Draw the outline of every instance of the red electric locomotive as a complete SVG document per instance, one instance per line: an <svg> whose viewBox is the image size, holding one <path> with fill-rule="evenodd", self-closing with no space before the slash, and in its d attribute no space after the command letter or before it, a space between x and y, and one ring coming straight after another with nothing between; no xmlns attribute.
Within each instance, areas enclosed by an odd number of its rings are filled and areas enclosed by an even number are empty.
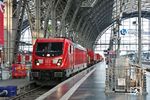
<svg viewBox="0 0 150 100"><path fill-rule="evenodd" d="M69 39L63 38L50 38L46 39L44 38L40 38L42 39L37 39L35 44L33 47L32 62L32 66L31 71L32 69L32 75L34 80L50 80L58 78L67 77L68 77L74 73L84 68L86 68L87 64L86 62L87 60L87 53L86 49L79 45L74 43Z"/></svg>

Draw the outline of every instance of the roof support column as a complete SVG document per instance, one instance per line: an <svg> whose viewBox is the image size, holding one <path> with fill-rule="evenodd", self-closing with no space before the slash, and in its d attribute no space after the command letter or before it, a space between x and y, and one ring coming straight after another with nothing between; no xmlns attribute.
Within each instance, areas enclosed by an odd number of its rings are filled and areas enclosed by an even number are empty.
<svg viewBox="0 0 150 100"><path fill-rule="evenodd" d="M71 33L72 30L73 32L72 28L75 20L80 7L80 5L78 5L76 9L72 19L68 30L69 30L69 37L74 34Z"/></svg>
<svg viewBox="0 0 150 100"><path fill-rule="evenodd" d="M41 9L42 4L41 0L35 0L35 9L34 7L35 11L35 19L34 17L35 21L36 22L32 22L32 27L30 28L33 28L32 33L32 44L34 45L36 39L40 37L44 37L43 31L42 33L41 30L42 25L41 20L41 16L42 18ZM31 11L31 10L30 9L30 11ZM34 24L33 25L33 23L34 23Z"/></svg>
<svg viewBox="0 0 150 100"><path fill-rule="evenodd" d="M47 33L49 18L50 20L50 14L52 10L50 9L53 8L53 3L52 2L54 1L50 0L48 3L48 8L46 10L47 14L46 12L46 17L44 23L44 38L47 38L49 34Z"/></svg>
<svg viewBox="0 0 150 100"><path fill-rule="evenodd" d="M57 24L56 13L56 7L55 9L54 4L55 0L54 0L52 4L51 11L51 17L52 27L52 31L51 35L53 38L56 34L57 29L56 31Z"/></svg>
<svg viewBox="0 0 150 100"><path fill-rule="evenodd" d="M92 40L90 39L94 38L94 33L96 33L94 29L93 28L93 32L90 33L88 39L88 40ZM89 41L92 43L94 41Z"/></svg>
<svg viewBox="0 0 150 100"><path fill-rule="evenodd" d="M36 38L40 37L41 25L40 27L41 23L40 17L41 15L41 9L40 11L41 5L40 7L41 3L41 0L35 0L36 8L35 7L36 12L35 21L35 33L36 31L35 35L36 33L35 38Z"/></svg>
<svg viewBox="0 0 150 100"><path fill-rule="evenodd" d="M142 66L141 59L141 40L142 42L141 37L141 0L138 0L138 63L140 67Z"/></svg>
<svg viewBox="0 0 150 100"><path fill-rule="evenodd" d="M80 26L83 19L83 16L80 17L82 18L80 18L76 27L76 31L79 31Z"/></svg>
<svg viewBox="0 0 150 100"><path fill-rule="evenodd" d="M4 16L4 36L5 34L4 38L5 42L4 40L4 53L5 51L4 63L10 64L11 60L10 62L11 56L12 56L10 52L11 52L10 47L12 46L10 46L12 42L11 42L10 38L11 39L13 31L16 31L17 26L13 26L12 23L13 19L12 10L12 0L7 0L6 2ZM13 30L14 27L15 30ZM15 18L14 20L16 20Z"/></svg>
<svg viewBox="0 0 150 100"><path fill-rule="evenodd" d="M16 0L7 0L6 2L5 9L4 22L4 26L5 40L6 40L4 45L5 51L5 60L8 64L8 65L12 63L14 60L15 62L16 55L18 52L20 39L21 35L21 31L23 20L23 16L25 11L25 7L27 2L26 0L21 0L17 2Z"/></svg>
<svg viewBox="0 0 150 100"><path fill-rule="evenodd" d="M55 9L56 9L61 0L57 0L55 7Z"/></svg>
<svg viewBox="0 0 150 100"><path fill-rule="evenodd" d="M90 27L91 27L91 24L89 23L87 23L87 25L83 35L85 34L85 36L87 36L87 32Z"/></svg>
<svg viewBox="0 0 150 100"><path fill-rule="evenodd" d="M84 22L81 29L80 34L81 32L80 36L82 36L83 32L86 27L87 21L84 21Z"/></svg>
<svg viewBox="0 0 150 100"><path fill-rule="evenodd" d="M85 20L84 23L83 23L80 31L79 32L78 38L79 37L80 38L80 42L84 41L83 40L82 33L86 25L86 24Z"/></svg>
<svg viewBox="0 0 150 100"><path fill-rule="evenodd" d="M86 38L85 36L86 42L85 46L86 44L86 46L90 43L87 41L89 41L91 34L89 33L92 33L93 29L92 25L87 33Z"/></svg>
<svg viewBox="0 0 150 100"><path fill-rule="evenodd" d="M61 36L65 36L65 31L66 33L65 26L65 19L69 10L69 9L71 5L72 0L68 0L64 11L62 15L61 23L59 24L61 24L60 27L58 34Z"/></svg>
<svg viewBox="0 0 150 100"><path fill-rule="evenodd" d="M88 35L88 30L91 29L91 24L90 23L86 23L89 25L87 25L83 35L84 40L85 39L87 39L87 37L89 34Z"/></svg>
<svg viewBox="0 0 150 100"><path fill-rule="evenodd" d="M76 34L75 39L76 42L78 37L79 38L79 28L83 19L83 16L81 16L76 27L75 31L78 32L78 34Z"/></svg>
<svg viewBox="0 0 150 100"><path fill-rule="evenodd" d="M21 4L21 9L22 7L21 11L19 8L18 11L19 9L18 13L18 17L17 24L18 22L17 27L17 31L14 38L15 39L15 43L13 47L14 47L13 51L14 49L13 54L13 58L14 60L12 61L16 61L17 59L17 54L19 50L19 44L21 36L21 34L22 28L21 30L23 22L23 18L25 10L26 4L27 4L27 0L20 0L20 3L19 1L20 4L17 4L20 6Z"/></svg>

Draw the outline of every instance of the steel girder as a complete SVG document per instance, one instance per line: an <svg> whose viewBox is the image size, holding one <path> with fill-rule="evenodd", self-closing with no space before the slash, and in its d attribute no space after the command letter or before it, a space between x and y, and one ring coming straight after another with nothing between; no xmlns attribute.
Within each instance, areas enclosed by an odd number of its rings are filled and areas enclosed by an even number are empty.
<svg viewBox="0 0 150 100"><path fill-rule="evenodd" d="M48 19L51 20L53 25L51 25L52 29L52 33L55 34L60 34L65 35L63 34L64 32L62 31L65 31L65 26L66 28L67 24L71 24L67 21L71 21L71 19L66 19L70 16L72 17L74 12L73 12L69 9L76 9L74 8L70 8L71 5L72 7L72 2L74 1L70 0L39 0L35 2L33 1L35 0L30 0L28 5L28 11L30 15L29 15L32 20L30 21L31 23L32 31L36 31L34 30L38 29L42 31L39 33L43 33L43 30L46 38L47 31L47 27L46 29L47 25ZM40 21L38 21L40 23L40 27L38 28L35 27L35 22L37 23L36 19L37 20L38 19L40 18L35 18L38 16L35 17L36 12L37 13L42 13L37 15L41 18L40 19ZM36 6L35 8L36 2L42 2L38 4L41 4L37 11L34 9L38 8ZM41 11L43 12L39 12L39 10ZM47 7L47 8L45 7L46 5ZM35 36L34 36L32 37L37 37ZM75 16L74 19L75 21ZM42 24L44 23L45 25ZM53 3L50 3L51 2ZM50 8L52 9L49 9ZM49 12L51 13L48 13ZM40 15L42 16L39 16Z"/></svg>
<svg viewBox="0 0 150 100"><path fill-rule="evenodd" d="M55 17L54 10L52 8L54 7L53 2L52 0L48 2L48 8L46 10L46 17L44 21L44 31L43 29L44 33L44 38L47 38L48 36L48 34L46 33L48 33L47 29L48 31L48 23L50 19L51 14L52 12ZM53 20L52 19L52 21L53 21Z"/></svg>
<svg viewBox="0 0 150 100"><path fill-rule="evenodd" d="M12 33L15 34L14 39L15 41L13 45L15 45L12 47L14 47L12 51L14 52L12 52L13 54L12 53L13 60L11 60L10 63L13 63L11 62L16 60L16 54L18 53L20 41L22 29L23 27L23 18L25 10L26 4L27 4L27 0L22 0L18 1L18 5L14 6L12 6L16 8L12 8L16 10L16 13L15 11L13 17L17 17L17 27L16 25L17 29L16 33ZM17 3L17 2L14 2L14 4Z"/></svg>
<svg viewBox="0 0 150 100"><path fill-rule="evenodd" d="M59 35L61 36L65 36L65 20L67 15L72 2L72 0L68 0L64 10L62 16L60 23L60 28L58 32Z"/></svg>
<svg viewBox="0 0 150 100"><path fill-rule="evenodd" d="M89 44L85 44L90 40L96 40L99 35L101 35L102 31L106 28L118 18L120 12L125 9L128 8L128 12L130 7L128 7L129 0L125 0L121 1L117 0L41 0L41 5L42 15L40 19L41 25L41 30L44 30L44 33L46 37L48 24L44 22L48 22L48 21L49 18L52 22L52 33L55 34L61 34L65 36L66 32L75 31L73 32L78 32L78 35L80 36L74 35L75 39L77 39L77 37L79 37L85 40L86 43L82 43L87 45ZM33 6L31 6L29 7L30 11L30 19L33 19L29 22L31 23L30 25L32 28L33 26L32 31L36 29L34 27L35 25L35 7ZM48 8L49 7L50 9L50 1L52 1L54 3L51 5L53 9L48 10L52 13L50 14L48 13L46 7ZM28 3L32 2L32 5L34 4L35 6L35 0L29 0ZM123 13L123 16L131 16L127 13ZM79 6L79 2L82 3L81 6ZM91 26L90 28L91 25L94 29L91 29ZM124 5L124 6L122 9L121 6ZM98 31L92 31L90 30L96 30ZM47 20L43 20L46 18ZM147 2L149 1L147 0L146 0ZM148 12L147 15L149 14ZM45 24L44 26L43 23ZM130 0L132 1L134 0Z"/></svg>
<svg viewBox="0 0 150 100"><path fill-rule="evenodd" d="M92 18L92 22L95 22L98 18L102 18L99 16L104 15L101 13L105 13L107 10L109 8L113 6L113 4L112 6L113 2L109 3L109 0L105 0L107 1L102 1L97 8L95 8L94 12L90 14L93 16L90 16L94 18ZM106 6L103 6L104 5ZM112 9L111 8L111 10L112 10Z"/></svg>
<svg viewBox="0 0 150 100"><path fill-rule="evenodd" d="M104 29L105 28L107 27L108 24L108 26L112 23L111 20L112 9L110 8L114 8L110 6L113 6L113 1L111 2L107 0L108 1L101 1L97 2L97 4L96 3L95 8L90 8L93 9L93 13L92 11L91 14L89 16L92 21L93 24L94 22L93 26L94 25L95 28L96 26L97 31L96 31L92 34L93 33L88 33L91 35L88 35L88 39L84 39L87 40L92 40L90 41L96 40L97 37ZM101 19L103 19L100 21L104 23L103 24L101 27L101 23L97 22ZM105 20L101 17L103 16L105 16L103 17L108 19ZM103 7L105 4L107 6ZM95 14L97 15L93 16L95 12ZM98 6L96 5L100 4L99 6ZM100 8L100 6L101 4L102 6ZM95 10L97 11L94 11Z"/></svg>
<svg viewBox="0 0 150 100"><path fill-rule="evenodd" d="M28 19L29 21L32 34L32 39L34 40L38 37L44 37L45 34L43 33L46 32L47 28L47 25L49 17L50 16L48 12L46 11L52 10L50 9L51 7L51 2L46 0L28 0L28 5L27 3L26 11L28 15ZM47 10L48 8L49 10Z"/></svg>
<svg viewBox="0 0 150 100"><path fill-rule="evenodd" d="M121 18L125 19L134 17L138 17L138 11L134 11L136 12L128 13L124 12L123 15L123 17ZM142 19L143 18L150 19L150 11L142 11L141 14Z"/></svg>
<svg viewBox="0 0 150 100"><path fill-rule="evenodd" d="M6 58L5 56L5 62L8 62L10 64L14 61L16 60L16 54L17 54L19 49L19 45L23 44L22 43L20 40L22 34L21 33L23 30L29 26L25 11L26 6L27 4L27 0L5 0L5 5L6 3L5 10L5 37L6 43L4 44L5 54Z"/></svg>
<svg viewBox="0 0 150 100"><path fill-rule="evenodd" d="M87 0L80 1L76 0L77 1L67 0L46 0L41 0L41 10L43 11L42 14L46 19L44 22L44 17L43 19L41 15L40 18L36 18L35 15L37 11L35 11L35 1L33 0L27 2L30 3L30 7L28 3L28 12L30 12L30 19L33 19L30 21L30 24L33 34L36 29L44 29L43 33L45 34L45 38L47 33L48 33L47 30L48 24L47 26L48 19L52 20L53 26L52 24L53 29L52 27L53 32L55 32L62 35L63 33L63 36L66 31L66 29L67 27L69 32L71 30L76 32L76 31L80 32L78 33L87 43L89 39L90 40L91 37L87 39L86 38L88 37L85 37L89 34L93 37L96 37L101 31L102 30L96 22L97 22L97 17L102 13L99 13L97 14L97 12L101 11L101 12L105 10L99 10L103 8L103 6L109 4L108 0L107 1L103 0L95 0L91 1ZM46 8L42 6L47 5L47 8L50 8L50 1L53 1L54 7L54 9L56 12L54 16L54 12L50 17L50 15L47 11L48 11L48 9L43 9ZM83 5L79 6L77 6L79 2L82 3L82 2L86 3L87 1L88 5L93 5L88 7L83 7ZM93 25L94 30L98 30L93 33L90 34L91 31L87 32L90 25ZM37 23L39 27L40 28L35 28L35 22ZM76 6L72 6L72 2L75 3ZM84 20L84 26L80 27L83 22ZM107 12L110 14L111 16L111 12ZM37 21L34 21L38 19L41 19ZM60 24L56 23L60 21ZM43 21L45 25L41 25L43 24ZM53 10L50 10L51 13ZM96 19L93 20L93 18L96 18ZM69 16L71 17L73 18L69 18ZM113 2L112 0L111 4ZM41 24L38 24L39 22ZM72 7L70 8L71 5ZM73 10L70 9L75 9ZM47 14L45 13L47 12ZM95 17L93 16L97 16ZM85 34L86 36L84 36ZM40 11L40 8L39 9ZM83 16L85 17L82 17ZM42 27L43 26L45 27ZM92 36L93 35L95 36ZM34 36L33 37L34 39Z"/></svg>
<svg viewBox="0 0 150 100"><path fill-rule="evenodd" d="M72 29L76 18L77 16L77 14L80 8L80 5L78 5L78 7L76 9L72 19L70 23L70 25L68 31L69 31L69 35L72 33L70 32L74 30Z"/></svg>

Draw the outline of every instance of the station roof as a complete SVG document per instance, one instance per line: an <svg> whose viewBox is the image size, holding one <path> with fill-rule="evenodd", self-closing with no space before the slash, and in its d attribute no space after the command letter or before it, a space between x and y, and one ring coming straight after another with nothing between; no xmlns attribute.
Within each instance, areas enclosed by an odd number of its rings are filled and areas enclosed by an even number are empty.
<svg viewBox="0 0 150 100"><path fill-rule="evenodd" d="M48 8L48 5L50 1L55 5L54 8L56 11L56 13L55 18L61 22L57 25L62 25L60 24L65 23L65 26L68 30L68 35L70 31L71 32L74 32L74 34L72 33L74 36L75 40L86 47L91 48L93 48L92 47L97 39L102 35L104 30L119 19L120 20L124 19L138 16L138 0L50 0L40 0L43 2L42 7L43 11L42 9L43 14L41 18L41 20L45 21L43 20L46 18L46 14L45 14ZM142 17L148 18L149 20L150 12L150 0L141 0L142 13ZM29 3L30 3L28 7L33 9L33 5L35 5L35 2L32 2L35 0L29 0L28 4ZM32 16L33 18L37 15L36 14L35 10L32 10ZM62 17L65 16L65 18ZM49 18L52 19L52 18L53 17ZM65 21L65 22L63 21L64 19ZM73 20L74 18L74 22Z"/></svg>

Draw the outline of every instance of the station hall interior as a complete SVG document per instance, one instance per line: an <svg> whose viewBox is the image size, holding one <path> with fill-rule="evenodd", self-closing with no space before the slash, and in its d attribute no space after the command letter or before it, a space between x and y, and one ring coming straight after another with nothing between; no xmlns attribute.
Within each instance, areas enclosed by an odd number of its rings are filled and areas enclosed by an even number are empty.
<svg viewBox="0 0 150 100"><path fill-rule="evenodd" d="M112 100L150 100L150 0L0 0L0 100L46 100Z"/></svg>

